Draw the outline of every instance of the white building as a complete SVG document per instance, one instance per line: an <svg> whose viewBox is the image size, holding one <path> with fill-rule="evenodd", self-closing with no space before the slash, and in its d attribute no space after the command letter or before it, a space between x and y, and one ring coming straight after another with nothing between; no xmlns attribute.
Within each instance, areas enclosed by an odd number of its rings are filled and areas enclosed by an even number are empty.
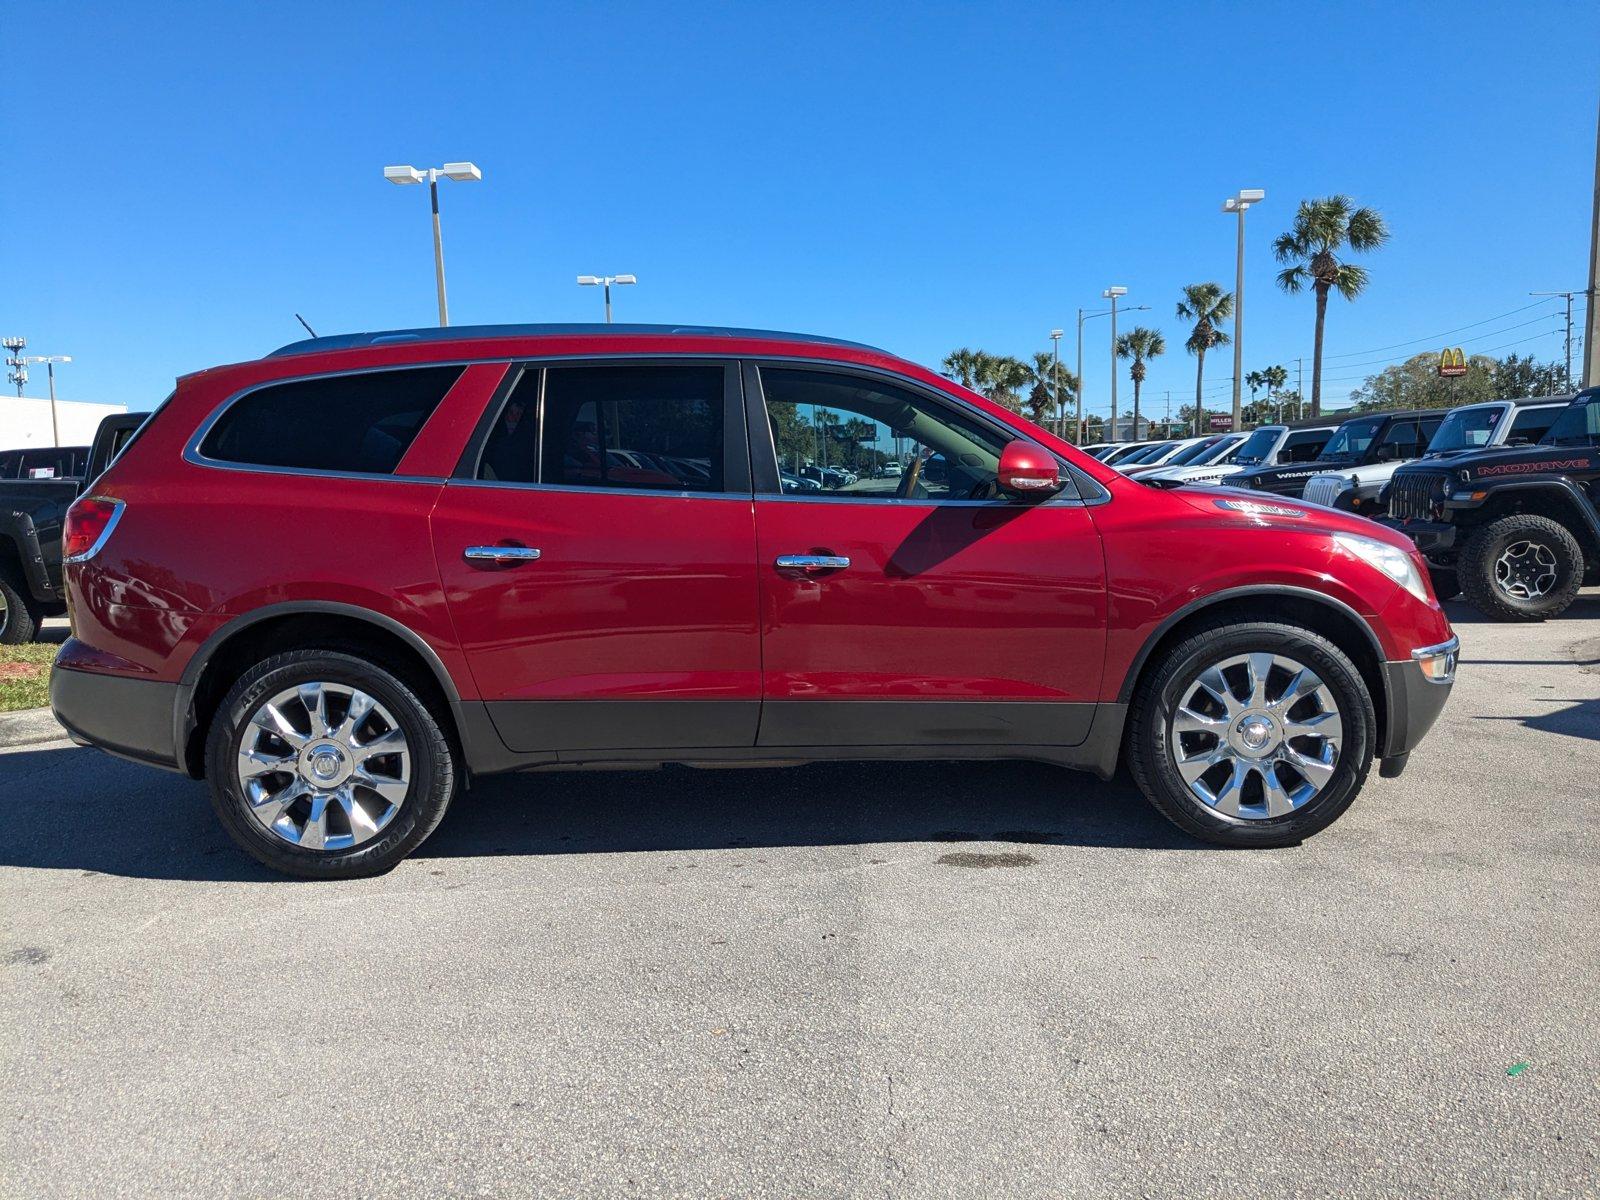
<svg viewBox="0 0 1600 1200"><path fill-rule="evenodd" d="M0 395L0 450L35 447L49 447L53 444L51 403L48 399ZM55 406L59 432L59 444L65 446L90 445L102 418L127 412L127 405L58 400Z"/></svg>

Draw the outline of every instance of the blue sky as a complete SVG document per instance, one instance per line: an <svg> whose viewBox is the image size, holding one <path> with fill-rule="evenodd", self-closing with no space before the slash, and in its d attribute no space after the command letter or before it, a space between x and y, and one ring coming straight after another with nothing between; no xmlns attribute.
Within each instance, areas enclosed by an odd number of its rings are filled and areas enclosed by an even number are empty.
<svg viewBox="0 0 1600 1200"><path fill-rule="evenodd" d="M959 344L1024 356L1062 326L1070 362L1076 310L1121 283L1170 342L1145 386L1152 408L1193 395L1194 368L1173 310L1182 284L1214 278L1232 289L1234 228L1218 204L1238 187L1264 186L1268 200L1250 213L1245 370L1310 357L1312 303L1274 288L1269 246L1301 198L1343 191L1383 211L1393 243L1369 259L1373 287L1357 304L1332 301L1327 396L1333 403L1388 359L1451 342L1470 349L1560 354L1559 303L1535 304L1529 290L1584 287L1600 76L1600 3L903 5L362 4L10 4L0 93L8 173L0 198L6 264L0 331L28 336L31 352L74 355L57 379L62 396L150 406L187 370L250 358L301 335L296 310L323 333L429 324L436 318L425 190L385 184L384 164L476 160L484 182L441 185L453 322L599 320L600 296L573 283L577 273L636 272L641 285L617 293L618 320L774 326L866 340L930 365ZM1086 393L1092 412L1107 407L1105 319L1087 325ZM1226 400L1231 351L1207 361L1208 403Z"/></svg>

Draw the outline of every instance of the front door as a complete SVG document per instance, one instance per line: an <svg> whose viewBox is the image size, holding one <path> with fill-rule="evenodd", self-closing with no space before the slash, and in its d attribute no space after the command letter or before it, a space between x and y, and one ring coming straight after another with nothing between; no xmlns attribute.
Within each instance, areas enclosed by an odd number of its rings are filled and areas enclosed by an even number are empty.
<svg viewBox="0 0 1600 1200"><path fill-rule="evenodd" d="M432 538L453 621L478 688L505 743L516 752L597 752L657 748L751 747L761 704L754 532L739 372L733 363L670 361L632 361L513 367L480 432L432 515Z"/></svg>
<svg viewBox="0 0 1600 1200"><path fill-rule="evenodd" d="M1015 503L999 495L994 482L1001 450L1012 435L983 417L929 391L876 374L770 365L749 373L751 406L764 403L765 420L752 420L752 455L757 477L756 519L762 612L765 698L759 740L761 746L1073 746L1087 738L1101 682L1105 646L1106 588L1102 548L1088 509L1077 498Z"/></svg>

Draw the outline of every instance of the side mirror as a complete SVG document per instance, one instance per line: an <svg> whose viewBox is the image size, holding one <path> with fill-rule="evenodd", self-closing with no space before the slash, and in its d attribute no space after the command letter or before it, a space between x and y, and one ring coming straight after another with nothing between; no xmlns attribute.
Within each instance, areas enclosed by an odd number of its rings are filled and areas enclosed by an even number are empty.
<svg viewBox="0 0 1600 1200"><path fill-rule="evenodd" d="M1031 500L1044 499L1059 492L1063 485L1057 460L1039 444L1018 438L1005 446L1000 459L996 483L1001 492L1013 498Z"/></svg>

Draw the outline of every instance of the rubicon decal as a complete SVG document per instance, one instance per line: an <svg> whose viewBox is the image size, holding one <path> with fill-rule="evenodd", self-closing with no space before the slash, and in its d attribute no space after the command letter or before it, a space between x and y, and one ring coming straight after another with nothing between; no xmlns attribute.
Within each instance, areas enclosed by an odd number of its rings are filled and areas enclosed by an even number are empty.
<svg viewBox="0 0 1600 1200"><path fill-rule="evenodd" d="M1502 464L1481 467L1471 473L1475 478L1529 473L1552 472L1589 469L1593 464L1593 460L1586 458L1549 461L1536 461Z"/></svg>

